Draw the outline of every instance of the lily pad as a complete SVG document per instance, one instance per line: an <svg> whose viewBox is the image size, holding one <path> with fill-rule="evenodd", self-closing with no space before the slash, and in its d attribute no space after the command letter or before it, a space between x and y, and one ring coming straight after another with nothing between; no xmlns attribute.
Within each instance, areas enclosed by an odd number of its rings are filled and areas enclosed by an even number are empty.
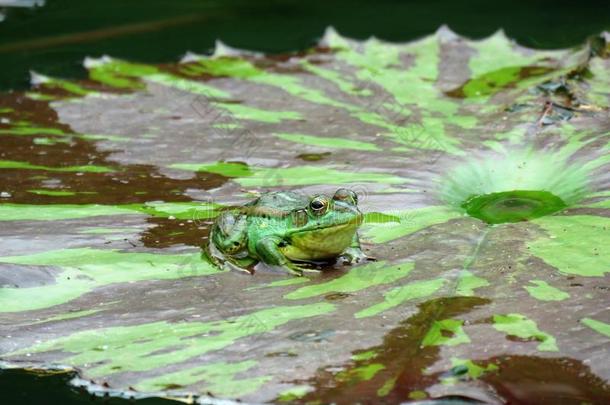
<svg viewBox="0 0 610 405"><path fill-rule="evenodd" d="M80 377L73 382L99 393L208 400L212 397L248 401L399 403L413 399L459 397L487 402L605 403L610 401L610 313L607 307L610 261L606 248L610 243L610 60L604 52L607 35L574 49L545 51L522 48L501 33L473 42L442 28L435 34L410 43L350 40L329 29L319 45L303 53L268 56L233 50L219 43L211 56L189 54L179 63L152 65L106 57L84 61L90 78L76 81L37 75L29 92L0 93L0 133L4 154L0 163L0 322L0 358L5 366L54 370L76 370ZM202 255L212 221L223 207L244 203L264 191L284 189L330 193L342 185L357 191L366 219L361 232L366 252L378 262L329 268L305 278L259 272L252 276L218 269Z"/></svg>

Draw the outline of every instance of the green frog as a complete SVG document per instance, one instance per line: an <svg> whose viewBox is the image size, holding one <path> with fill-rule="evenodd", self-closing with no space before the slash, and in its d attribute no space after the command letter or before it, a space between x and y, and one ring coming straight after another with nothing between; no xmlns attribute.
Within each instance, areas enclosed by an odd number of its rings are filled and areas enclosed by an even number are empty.
<svg viewBox="0 0 610 405"><path fill-rule="evenodd" d="M352 264L367 258L361 250L357 230L363 220L363 215L358 208L358 197L351 189L339 188L331 198L323 194L310 197L292 191L269 192L239 208L223 212L216 220L211 230L209 246L211 258L218 264L228 263L235 265L237 260L248 258L255 259L270 267L285 270L301 276L304 270L312 269L308 264L339 258L342 262Z"/></svg>

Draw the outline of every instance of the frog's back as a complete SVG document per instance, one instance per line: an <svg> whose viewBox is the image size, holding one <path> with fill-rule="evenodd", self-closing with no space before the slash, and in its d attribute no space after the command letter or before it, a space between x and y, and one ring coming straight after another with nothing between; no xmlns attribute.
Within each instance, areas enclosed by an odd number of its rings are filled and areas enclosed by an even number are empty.
<svg viewBox="0 0 610 405"><path fill-rule="evenodd" d="M291 211L307 207L309 200L307 196L298 193L287 191L283 191L281 192L271 192L263 194L257 199L245 205L247 207L248 215L254 215L252 216L263 215L273 217L280 217L288 215Z"/></svg>

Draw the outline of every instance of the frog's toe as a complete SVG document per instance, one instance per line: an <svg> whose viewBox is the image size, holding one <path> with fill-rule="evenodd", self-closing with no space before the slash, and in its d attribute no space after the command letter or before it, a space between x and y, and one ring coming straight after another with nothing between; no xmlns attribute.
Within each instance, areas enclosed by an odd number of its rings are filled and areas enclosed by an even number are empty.
<svg viewBox="0 0 610 405"><path fill-rule="evenodd" d="M292 274L296 276L303 276L303 272L309 270L301 266L291 262L283 264L270 264L262 262L259 262L255 268L257 271L273 273L282 274L288 273Z"/></svg>
<svg viewBox="0 0 610 405"><path fill-rule="evenodd" d="M338 263L347 264L356 264L365 261L372 261L377 260L366 255L362 250L355 248L349 248L341 255L337 258Z"/></svg>

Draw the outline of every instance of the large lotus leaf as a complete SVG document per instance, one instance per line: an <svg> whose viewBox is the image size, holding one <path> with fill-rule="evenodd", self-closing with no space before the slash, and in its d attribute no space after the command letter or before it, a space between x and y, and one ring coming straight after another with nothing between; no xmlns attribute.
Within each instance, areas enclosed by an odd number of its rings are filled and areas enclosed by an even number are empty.
<svg viewBox="0 0 610 405"><path fill-rule="evenodd" d="M433 35L408 44L349 40L330 30L317 48L298 54L268 56L236 51L220 44L212 56L187 55L181 63L152 66L107 57L85 60L90 79L76 82L34 74L31 92L0 94L0 192L0 284L1 359L8 365L43 368L61 365L77 370L92 389L181 397L191 394L249 401L396 402L429 397L461 396L493 403L602 403L610 401L610 312L608 308L610 224L610 58L603 35L577 49L548 51L524 49L500 34L472 42L443 29ZM353 266L335 266L302 278L257 271L254 275L219 270L201 255L212 220L223 207L242 203L267 190L292 189L306 193L331 192L344 185L357 191L366 220L360 232L366 252L378 260Z"/></svg>

